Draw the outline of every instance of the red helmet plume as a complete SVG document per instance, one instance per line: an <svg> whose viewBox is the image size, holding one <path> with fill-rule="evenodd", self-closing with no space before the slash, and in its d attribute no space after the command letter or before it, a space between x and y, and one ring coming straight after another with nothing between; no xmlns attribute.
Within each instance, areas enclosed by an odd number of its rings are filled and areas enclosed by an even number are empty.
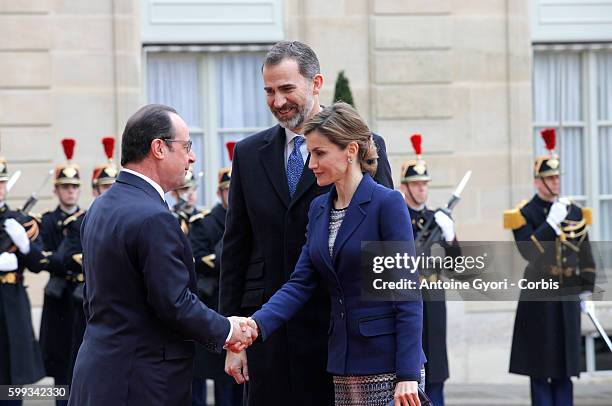
<svg viewBox="0 0 612 406"><path fill-rule="evenodd" d="M71 138L66 138L61 140L61 143L67 160L69 161L73 158L74 150L76 142L75 139Z"/></svg>
<svg viewBox="0 0 612 406"><path fill-rule="evenodd" d="M550 129L545 129L541 131L541 135L545 143L546 149L547 149L552 152L555 149L556 145L556 130L553 128L548 128Z"/></svg>
<svg viewBox="0 0 612 406"><path fill-rule="evenodd" d="M106 155L109 160L112 160L114 154L115 144L115 138L111 137L103 137L102 142L104 149Z"/></svg>
<svg viewBox="0 0 612 406"><path fill-rule="evenodd" d="M416 133L418 134L413 134L410 138L411 143L414 150L417 156L420 156L422 153L422 138L421 134Z"/></svg>
<svg viewBox="0 0 612 406"><path fill-rule="evenodd" d="M233 159L234 154L234 150L236 143L235 141L230 141L226 143L226 147L228 152L228 155L231 162Z"/></svg>

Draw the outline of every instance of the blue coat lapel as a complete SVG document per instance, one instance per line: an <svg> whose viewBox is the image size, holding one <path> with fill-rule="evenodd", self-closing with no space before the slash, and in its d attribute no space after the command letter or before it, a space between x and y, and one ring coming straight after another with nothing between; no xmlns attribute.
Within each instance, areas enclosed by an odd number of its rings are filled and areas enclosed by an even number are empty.
<svg viewBox="0 0 612 406"><path fill-rule="evenodd" d="M333 268L328 246L329 232L329 221L331 205L330 204L331 200L328 195L328 198L322 201L315 216L316 224L316 228L312 231L316 237L315 242L318 248L320 254L328 268L333 272Z"/></svg>
<svg viewBox="0 0 612 406"><path fill-rule="evenodd" d="M318 208L318 213L315 215L316 225L313 232L316 237L315 243L318 247L321 256L329 269L335 273L334 264L338 255L349 238L363 221L367 215L365 210L362 206L371 201L371 197L375 186L374 180L367 174L365 174L350 203L334 243L333 258L330 257L328 244L329 236L329 221L331 210L336 194L335 187L332 187L325 200L323 200Z"/></svg>
<svg viewBox="0 0 612 406"><path fill-rule="evenodd" d="M336 260L344 245L366 217L366 212L362 206L370 202L375 185L374 180L367 174L365 174L356 191L350 203L337 235L334 245L333 251L332 264L335 264ZM335 187L330 195L332 199L335 194ZM329 211L328 213L328 222L329 220Z"/></svg>

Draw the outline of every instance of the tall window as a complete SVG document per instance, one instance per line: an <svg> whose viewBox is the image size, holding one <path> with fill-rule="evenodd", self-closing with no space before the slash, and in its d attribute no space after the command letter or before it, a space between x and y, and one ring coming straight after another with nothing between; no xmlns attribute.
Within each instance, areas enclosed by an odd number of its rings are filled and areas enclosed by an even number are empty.
<svg viewBox="0 0 612 406"><path fill-rule="evenodd" d="M533 87L534 150L538 155L545 152L543 143L539 135L540 130L547 127L556 127L558 131L558 150L561 156L562 168L561 185L563 195L570 197L580 204L592 207L594 215L593 237L600 240L612 240L612 164L610 163L612 155L612 47L605 45L536 45L534 54Z"/></svg>
<svg viewBox="0 0 612 406"><path fill-rule="evenodd" d="M273 118L266 105L261 74L261 64L266 47L191 47L145 47L146 63L146 89L148 102L166 104L175 108L187 122L197 158L194 170L195 174L202 173L199 183L199 203L210 207L216 203L216 186L218 169L230 165L225 148L226 141L236 141L270 126L274 123Z"/></svg>

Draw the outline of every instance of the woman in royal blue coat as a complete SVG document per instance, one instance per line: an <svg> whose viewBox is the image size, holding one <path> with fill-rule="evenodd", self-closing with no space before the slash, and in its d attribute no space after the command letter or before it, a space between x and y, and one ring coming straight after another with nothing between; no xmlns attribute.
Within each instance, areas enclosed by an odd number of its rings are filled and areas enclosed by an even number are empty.
<svg viewBox="0 0 612 406"><path fill-rule="evenodd" d="M407 208L400 193L376 184L371 176L376 170L376 149L369 129L353 108L344 103L336 103L324 109L305 125L304 134L310 155L308 166L314 173L320 186L334 184L330 191L314 199L309 210L308 238L291 278L253 317L263 341L283 323L290 319L310 297L319 281L328 288L331 300L331 320L329 329L328 370L334 377L336 406L353 405L384 405L395 399L395 405L420 405L418 398L418 385L422 380L422 368L425 361L421 343L422 325L422 303L418 294L416 300L404 301L361 301L362 279L360 269L362 241L408 241L409 254L414 255L412 228Z"/></svg>

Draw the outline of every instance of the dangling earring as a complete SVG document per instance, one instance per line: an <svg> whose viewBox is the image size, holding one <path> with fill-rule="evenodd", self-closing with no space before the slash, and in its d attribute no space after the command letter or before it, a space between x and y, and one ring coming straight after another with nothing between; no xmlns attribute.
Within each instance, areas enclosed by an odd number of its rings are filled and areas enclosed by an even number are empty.
<svg viewBox="0 0 612 406"><path fill-rule="evenodd" d="M348 157L348 163L350 164L354 163L353 162L352 158Z"/></svg>

